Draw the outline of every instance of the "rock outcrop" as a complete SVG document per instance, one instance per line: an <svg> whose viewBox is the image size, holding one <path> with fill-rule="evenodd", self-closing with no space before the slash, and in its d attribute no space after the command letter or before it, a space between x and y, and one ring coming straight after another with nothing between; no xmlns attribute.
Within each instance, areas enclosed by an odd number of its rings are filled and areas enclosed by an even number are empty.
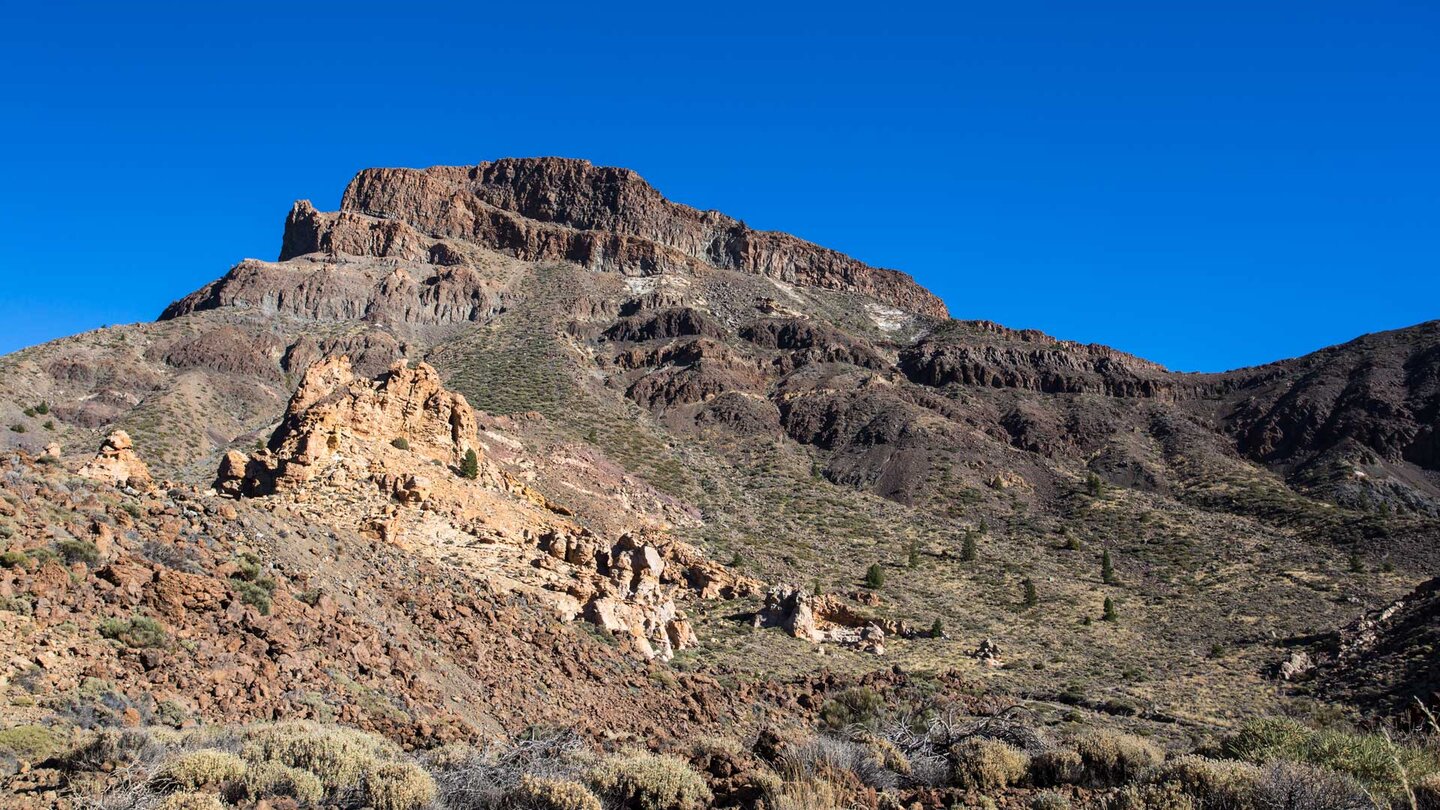
<svg viewBox="0 0 1440 810"><path fill-rule="evenodd" d="M665 659L697 641L686 615L676 604L676 598L730 598L755 591L759 585L705 559L696 549L667 538L627 532L612 542L566 519L567 512L487 460L479 444L476 415L462 395L446 390L432 366L399 362L373 380L357 376L344 356L319 361L305 373L268 447L250 456L233 449L223 456L213 487L229 497L272 497L286 503L324 506L323 518L421 553L452 560L464 548L469 575L484 578L493 587L534 597L567 620L585 619L628 641L640 655Z"/></svg>
<svg viewBox="0 0 1440 810"><path fill-rule="evenodd" d="M130 435L122 430L115 430L104 439L95 457L79 469L79 474L84 477L121 487L144 491L152 488L154 484L149 469L135 451Z"/></svg>
<svg viewBox="0 0 1440 810"><path fill-rule="evenodd" d="M883 620L868 616L847 606L837 597L830 595L813 595L800 588L782 585L772 587L766 592L764 605L751 621L755 627L777 627L795 637L815 643L832 643L879 655L884 655L886 635L910 636L912 632L902 623Z"/></svg>

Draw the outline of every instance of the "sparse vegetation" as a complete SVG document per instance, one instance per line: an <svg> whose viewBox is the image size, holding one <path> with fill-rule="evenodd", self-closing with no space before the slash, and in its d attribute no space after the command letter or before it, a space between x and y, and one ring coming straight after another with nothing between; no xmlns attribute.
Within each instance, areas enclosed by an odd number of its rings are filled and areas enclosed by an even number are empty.
<svg viewBox="0 0 1440 810"><path fill-rule="evenodd" d="M703 779L682 760L672 756L637 752L609 755L587 773L587 780L597 793L623 806L643 810L696 810L711 799L711 794Z"/></svg>
<svg viewBox="0 0 1440 810"><path fill-rule="evenodd" d="M102 620L99 625L99 632L104 637L118 641L128 647L137 648L157 648L167 646L170 639L164 625L152 618L141 615L137 615L127 619L114 618Z"/></svg>

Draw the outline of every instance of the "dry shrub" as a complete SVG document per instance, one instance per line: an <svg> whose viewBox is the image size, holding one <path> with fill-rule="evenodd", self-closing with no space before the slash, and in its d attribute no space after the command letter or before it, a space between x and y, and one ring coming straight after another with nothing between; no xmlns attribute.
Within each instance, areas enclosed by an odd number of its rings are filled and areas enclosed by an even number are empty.
<svg viewBox="0 0 1440 810"><path fill-rule="evenodd" d="M249 762L273 762L307 771L315 775L327 791L345 790L360 782L363 776L377 765L381 759L395 756L399 752L392 744L377 736L342 727L327 727L312 723L296 721L264 726L251 731L242 749L242 756Z"/></svg>
<svg viewBox="0 0 1440 810"><path fill-rule="evenodd" d="M151 778L151 785L162 790L187 791L205 787L223 787L242 778L246 770L246 763L240 758L231 753L210 749L202 749L178 755L164 762Z"/></svg>
<svg viewBox="0 0 1440 810"><path fill-rule="evenodd" d="M1082 736L1075 740L1076 749L1081 758L1090 781L1103 785L1119 785L1135 780L1142 771L1157 765L1164 760L1164 752L1152 742L1127 734L1105 731L1096 731Z"/></svg>
<svg viewBox="0 0 1440 810"><path fill-rule="evenodd" d="M159 804L158 810L224 810L224 806L221 801L216 795L196 792L182 792L170 795L164 801Z"/></svg>
<svg viewBox="0 0 1440 810"><path fill-rule="evenodd" d="M437 791L435 782L429 774L417 765L407 762L378 762L367 767L363 782L366 801L375 810L418 810L429 805L434 801Z"/></svg>
<svg viewBox="0 0 1440 810"><path fill-rule="evenodd" d="M694 810L709 802L711 794L702 777L689 767L684 761L672 756L634 751L607 756L588 772L587 779L598 794L636 810Z"/></svg>
<svg viewBox="0 0 1440 810"><path fill-rule="evenodd" d="M766 805L775 810L833 810L837 808L854 806L850 800L848 792L823 777L810 776L802 778L779 781L772 785L766 785Z"/></svg>
<svg viewBox="0 0 1440 810"><path fill-rule="evenodd" d="M493 744L484 749L466 745L452 745L431 751L423 761L434 776L443 805L450 810L494 810L502 806L508 793L526 776L574 782L582 773L588 763L584 744L570 730L546 733L529 733L512 742Z"/></svg>
<svg viewBox="0 0 1440 810"><path fill-rule="evenodd" d="M1030 810L1071 810L1072 804L1069 797L1056 791L1043 791L1032 798L1030 805Z"/></svg>
<svg viewBox="0 0 1440 810"><path fill-rule="evenodd" d="M897 772L887 767L884 751L863 743L827 735L819 735L801 743L791 745L781 757L781 769L796 777L819 777L840 787L849 784L883 790L894 788L899 780ZM894 753L908 769L908 761L897 749Z"/></svg>
<svg viewBox="0 0 1440 810"><path fill-rule="evenodd" d="M1205 810L1243 810L1252 806L1261 775L1260 768L1249 763L1211 759L1194 755L1186 755L1166 762L1146 774L1147 782L1177 784Z"/></svg>
<svg viewBox="0 0 1440 810"><path fill-rule="evenodd" d="M1416 781L1412 786L1416 801L1417 810L1440 810L1440 774L1431 774Z"/></svg>
<svg viewBox="0 0 1440 810"><path fill-rule="evenodd" d="M1197 805L1183 790L1179 785L1172 783L1163 784L1134 784L1123 787L1111 798L1107 805L1107 810L1196 810Z"/></svg>
<svg viewBox="0 0 1440 810"><path fill-rule="evenodd" d="M527 774L523 776L517 785L506 794L505 806L519 810L601 810L601 805L597 797L584 786L572 781L534 777Z"/></svg>
<svg viewBox="0 0 1440 810"><path fill-rule="evenodd" d="M1256 806L1264 810L1372 810L1378 806L1359 783L1351 777L1309 764L1281 761L1277 761L1265 767L1260 774L1256 795Z"/></svg>
<svg viewBox="0 0 1440 810"><path fill-rule="evenodd" d="M1066 748L1055 748L1040 752L1031 758L1031 781L1038 786L1050 786L1079 783L1084 777L1085 767L1080 754L1074 750Z"/></svg>
<svg viewBox="0 0 1440 810"><path fill-rule="evenodd" d="M246 770L242 783L245 797L255 802L262 799L286 797L295 799L300 804L318 804L324 797L325 790L318 777L308 771L274 762L262 762L249 766Z"/></svg>
<svg viewBox="0 0 1440 810"><path fill-rule="evenodd" d="M973 737L951 746L952 770L952 780L960 787L984 790L1003 788L1019 783L1024 779L1030 769L1030 758L1022 751L1004 742L987 738Z"/></svg>

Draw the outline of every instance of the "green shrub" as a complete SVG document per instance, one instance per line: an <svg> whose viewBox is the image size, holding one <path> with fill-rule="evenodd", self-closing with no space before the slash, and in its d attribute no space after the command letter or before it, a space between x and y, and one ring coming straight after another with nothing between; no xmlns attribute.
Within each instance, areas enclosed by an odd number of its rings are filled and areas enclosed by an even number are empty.
<svg viewBox="0 0 1440 810"><path fill-rule="evenodd" d="M100 553L94 543L87 541L75 539L67 539L57 543L55 548L68 565L80 562L89 566L99 561Z"/></svg>
<svg viewBox="0 0 1440 810"><path fill-rule="evenodd" d="M242 778L246 770L246 763L239 757L226 752L208 749L201 749L179 755L163 763L150 779L151 785L164 791L184 791L205 788L221 788Z"/></svg>
<svg viewBox="0 0 1440 810"><path fill-rule="evenodd" d="M232 577L230 581L233 589L242 603L252 606L263 615L269 615L271 608L271 599L270 592L260 585L241 579Z"/></svg>
<svg viewBox="0 0 1440 810"><path fill-rule="evenodd" d="M1405 779L1416 781L1440 771L1440 764L1434 754L1421 749L1395 743L1380 734L1363 734L1332 730L1313 730L1289 718L1267 718L1248 722L1221 744L1225 756L1256 764L1287 760L1311 765L1353 777L1387 796L1399 796Z"/></svg>
<svg viewBox="0 0 1440 810"><path fill-rule="evenodd" d="M866 588L877 589L883 587L885 580L883 569L878 563L870 565L864 576L864 584Z"/></svg>
<svg viewBox="0 0 1440 810"><path fill-rule="evenodd" d="M1032 579L1027 578L1022 581L1022 599L1024 607L1033 607L1039 604L1038 592Z"/></svg>
<svg viewBox="0 0 1440 810"><path fill-rule="evenodd" d="M47 402L42 402L34 406L34 410L37 414L46 415L50 412L50 407Z"/></svg>
<svg viewBox="0 0 1440 810"><path fill-rule="evenodd" d="M467 449L459 471L462 477L473 480L478 477L478 457L476 453L473 449Z"/></svg>
<svg viewBox="0 0 1440 810"><path fill-rule="evenodd" d="M968 529L966 529L963 536L960 559L967 562L976 560L978 554L977 543L975 533Z"/></svg>
<svg viewBox="0 0 1440 810"><path fill-rule="evenodd" d="M7 568L30 568L31 558L22 551L14 550L8 550L0 554L0 567Z"/></svg>
<svg viewBox="0 0 1440 810"><path fill-rule="evenodd" d="M408 440L403 437L397 437L391 441L391 445L395 448L401 450L409 450L410 448Z"/></svg>
<svg viewBox="0 0 1440 810"><path fill-rule="evenodd" d="M59 732L47 727L35 725L26 725L0 730L0 751L8 752L19 759L31 762L41 761L58 752L65 745L65 739Z"/></svg>
<svg viewBox="0 0 1440 810"><path fill-rule="evenodd" d="M514 788L506 793L505 806L514 810L601 810L601 804L596 796L583 785L571 781L536 777L526 773Z"/></svg>
<svg viewBox="0 0 1440 810"><path fill-rule="evenodd" d="M596 793L633 810L697 810L711 800L711 794L703 778L693 770L684 761L672 756L651 754L637 751L607 756L586 775Z"/></svg>
<svg viewBox="0 0 1440 810"><path fill-rule="evenodd" d="M1118 621L1118 609L1112 598L1107 596L1103 601L1102 618L1104 621L1113 622Z"/></svg>
<svg viewBox="0 0 1440 810"><path fill-rule="evenodd" d="M154 648L167 646L169 640L168 635L163 625L156 620L148 617L138 615L128 619L111 618L100 621L99 632L103 637L119 641L131 648Z"/></svg>
<svg viewBox="0 0 1440 810"><path fill-rule="evenodd" d="M1134 780L1143 771L1159 764L1164 758L1164 753L1158 746L1146 740L1126 734L1106 731L1095 731L1080 737L1075 741L1076 749L1082 761L1089 781L1102 785L1118 785Z"/></svg>
<svg viewBox="0 0 1440 810"><path fill-rule="evenodd" d="M292 798L302 805L320 803L324 796L325 790L318 777L307 771L274 762L262 762L247 767L243 779L244 796L253 801L274 798Z"/></svg>
<svg viewBox="0 0 1440 810"><path fill-rule="evenodd" d="M1030 758L1022 751L1004 742L990 738L970 737L952 746L950 752L952 779L957 786L968 789L989 790L1005 788L1020 782L1026 777L1030 767Z"/></svg>
<svg viewBox="0 0 1440 810"><path fill-rule="evenodd" d="M873 689L866 687L853 687L838 693L826 701L820 713L821 720L829 727L839 729L854 725L869 725L877 719L884 706L884 698Z"/></svg>

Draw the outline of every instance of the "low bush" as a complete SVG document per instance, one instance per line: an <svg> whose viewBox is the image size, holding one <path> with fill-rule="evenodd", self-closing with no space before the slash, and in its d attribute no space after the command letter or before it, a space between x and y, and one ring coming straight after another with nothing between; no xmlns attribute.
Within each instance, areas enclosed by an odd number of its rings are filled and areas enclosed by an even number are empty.
<svg viewBox="0 0 1440 810"><path fill-rule="evenodd" d="M635 752L607 756L587 774L587 779L598 794L633 810L694 810L709 802L711 794L703 779L682 760L672 756Z"/></svg>
<svg viewBox="0 0 1440 810"><path fill-rule="evenodd" d="M241 779L246 772L246 762L233 754L217 750L201 749L179 755L163 763L150 779L151 786L166 791L186 791L204 788L222 788Z"/></svg>
<svg viewBox="0 0 1440 810"><path fill-rule="evenodd" d="M1107 810L1199 810L1196 804L1177 784L1167 783L1165 784L1133 784L1122 787L1113 797L1106 806ZM1303 810L1300 806L1281 806L1288 810Z"/></svg>
<svg viewBox="0 0 1440 810"><path fill-rule="evenodd" d="M100 553L94 543L87 541L75 539L60 540L56 545L56 549L60 556L68 564L83 563L89 566L99 561Z"/></svg>
<svg viewBox="0 0 1440 810"><path fill-rule="evenodd" d="M41 761L58 752L65 744L65 739L59 732L47 727L35 725L26 725L0 730L0 752L6 752L21 760L32 762Z"/></svg>
<svg viewBox="0 0 1440 810"><path fill-rule="evenodd" d="M879 717L885 705L884 697L873 689L866 687L853 687L838 693L826 701L822 708L820 716L822 721L831 728L839 729L854 725L870 725Z"/></svg>
<svg viewBox="0 0 1440 810"><path fill-rule="evenodd" d="M169 638L164 625L152 618L137 615L128 619L114 618L102 620L98 629L103 637L116 640L131 648L154 648L163 647L168 644Z"/></svg>
<svg viewBox="0 0 1440 810"><path fill-rule="evenodd" d="M252 763L273 762L307 771L315 775L327 791L335 791L359 784L367 773L383 759L399 754L392 744L377 736L342 727L327 727L307 722L293 721L261 727L251 732L241 751L242 758Z"/></svg>
<svg viewBox="0 0 1440 810"><path fill-rule="evenodd" d="M1072 804L1068 796L1055 791L1045 791L1035 795L1032 799L1030 805L1031 810L1071 810Z"/></svg>
<svg viewBox="0 0 1440 810"><path fill-rule="evenodd" d="M958 786L969 789L988 790L1005 788L1023 781L1030 769L1030 758L1022 751L1002 741L979 737L971 737L952 746L950 752L953 782Z"/></svg>
<svg viewBox="0 0 1440 810"><path fill-rule="evenodd" d="M1259 776L1255 797L1256 806L1268 810L1272 808L1302 810L1372 810L1379 805L1354 778L1315 766L1301 763L1277 761L1264 768ZM1398 789L1400 784L1390 786Z"/></svg>
<svg viewBox="0 0 1440 810"><path fill-rule="evenodd" d="M1177 784L1205 810L1232 810L1249 807L1253 804L1261 774L1260 768L1250 763L1211 759L1194 755L1187 755L1170 760L1148 772L1145 777L1148 782Z"/></svg>
<svg viewBox="0 0 1440 810"><path fill-rule="evenodd" d="M1366 734L1332 730L1315 730L1289 718L1267 718L1249 722L1222 743L1222 751L1228 757L1256 764L1284 761L1306 764L1353 777L1385 796L1393 798L1401 796L1406 780L1413 782L1440 771L1440 763L1434 753L1420 748L1397 743L1380 734Z"/></svg>
<svg viewBox="0 0 1440 810"><path fill-rule="evenodd" d="M247 767L242 783L246 799L254 801L277 798L291 798L301 805L320 803L324 797L325 790L318 777L308 771L274 762L261 762Z"/></svg>
<svg viewBox="0 0 1440 810"><path fill-rule="evenodd" d="M391 441L391 445L395 448L401 450L409 450L410 446L408 440L403 437L397 437Z"/></svg>
<svg viewBox="0 0 1440 810"><path fill-rule="evenodd" d="M1054 748L1035 754L1031 760L1031 779L1034 784L1041 786L1053 786L1078 783L1084 779L1085 767L1079 752L1066 748Z"/></svg>
<svg viewBox="0 0 1440 810"><path fill-rule="evenodd" d="M505 806L511 810L601 810L601 804L597 797L586 787L573 781L535 777L527 774L522 776L518 784L505 795Z"/></svg>
<svg viewBox="0 0 1440 810"><path fill-rule="evenodd" d="M366 803L375 810L417 810L429 806L436 798L436 786L432 777L416 764L408 762L377 762L366 768L363 781Z"/></svg>
<svg viewBox="0 0 1440 810"><path fill-rule="evenodd" d="M255 608L262 615L269 615L272 605L270 592L256 583L236 578L231 578L231 585L240 601Z"/></svg>
<svg viewBox="0 0 1440 810"><path fill-rule="evenodd" d="M0 554L0 568L30 568L30 557L23 552L16 550L8 550Z"/></svg>
<svg viewBox="0 0 1440 810"><path fill-rule="evenodd" d="M1075 740L1076 749L1083 763L1087 779L1093 783L1101 785L1120 785L1134 780L1145 770L1159 764L1164 758L1164 752L1152 742L1127 734L1104 731L1096 731L1082 736Z"/></svg>
<svg viewBox="0 0 1440 810"><path fill-rule="evenodd" d="M224 805L217 795L197 792L182 792L170 795L158 805L158 810L224 810Z"/></svg>

